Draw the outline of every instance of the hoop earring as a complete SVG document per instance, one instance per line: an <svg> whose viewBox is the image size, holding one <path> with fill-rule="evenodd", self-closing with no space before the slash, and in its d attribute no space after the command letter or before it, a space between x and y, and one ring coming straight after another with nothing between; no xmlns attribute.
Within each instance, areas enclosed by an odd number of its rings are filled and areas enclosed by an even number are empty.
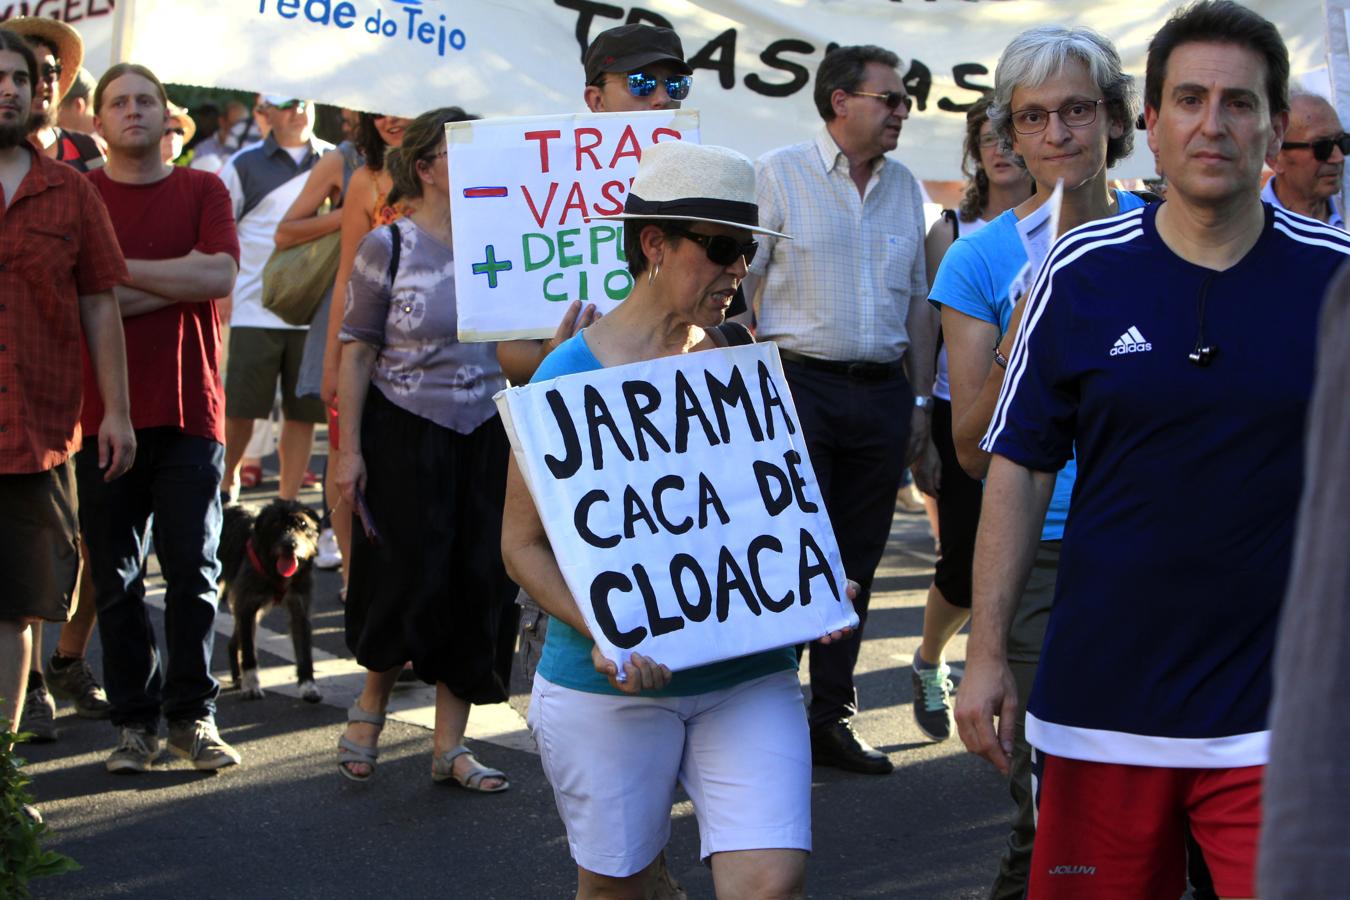
<svg viewBox="0 0 1350 900"><path fill-rule="evenodd" d="M651 285L659 273L660 267L659 263L653 265L649 270L648 284Z"/></svg>

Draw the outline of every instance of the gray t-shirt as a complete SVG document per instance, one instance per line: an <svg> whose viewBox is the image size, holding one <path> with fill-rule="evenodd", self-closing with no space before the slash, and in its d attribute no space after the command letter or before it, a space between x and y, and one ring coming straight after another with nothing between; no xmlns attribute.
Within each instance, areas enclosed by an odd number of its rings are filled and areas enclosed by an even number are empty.
<svg viewBox="0 0 1350 900"><path fill-rule="evenodd" d="M1317 363L1318 375L1309 417L1305 476L1291 576L1285 598L1274 669L1274 696L1270 715L1271 741L1264 782L1262 843L1258 865L1259 896L1268 900L1346 897L1346 870L1350 863L1350 770L1345 751L1350 742L1350 721L1345 714L1345 698L1350 692L1350 560L1346 552L1346 534L1350 526L1350 420L1346 414L1350 385L1350 268L1348 262L1333 283L1322 315Z"/></svg>
<svg viewBox="0 0 1350 900"><path fill-rule="evenodd" d="M462 434L468 434L496 413L492 396L507 385L496 358L496 343L460 343L457 338L457 313L452 250L405 217L397 223L401 247L397 272L391 289L389 274L393 238L390 225L375 229L363 239L358 249L348 287L345 318L339 337L344 342L358 341L380 349L371 382L392 402L407 411Z"/></svg>

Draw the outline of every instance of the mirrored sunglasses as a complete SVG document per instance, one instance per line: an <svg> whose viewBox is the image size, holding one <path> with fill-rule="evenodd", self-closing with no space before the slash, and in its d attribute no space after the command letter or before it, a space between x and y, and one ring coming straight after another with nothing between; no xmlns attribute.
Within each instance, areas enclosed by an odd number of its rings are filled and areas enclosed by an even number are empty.
<svg viewBox="0 0 1350 900"><path fill-rule="evenodd" d="M641 72L635 72L627 75L627 88L634 97L646 97L654 93L658 83L657 77ZM688 97L692 84L692 75L674 75L665 77L663 80L666 91L671 100L680 101Z"/></svg>
<svg viewBox="0 0 1350 900"><path fill-rule="evenodd" d="M1321 139L1309 142L1285 141L1282 145L1282 149L1311 149L1314 158L1320 162L1326 162L1331 156L1335 148L1339 148L1343 155L1350 156L1350 134L1343 133L1335 137Z"/></svg>
<svg viewBox="0 0 1350 900"><path fill-rule="evenodd" d="M307 107L307 101L303 100L292 99L276 104L270 104L271 108L279 110L289 110L293 109L299 112L304 112Z"/></svg>
<svg viewBox="0 0 1350 900"><path fill-rule="evenodd" d="M727 235L712 235L702 234L687 230L680 230L676 233L701 245L710 261L721 266L729 266L743 257L747 266L751 264L759 247L757 241L753 240L742 243Z"/></svg>

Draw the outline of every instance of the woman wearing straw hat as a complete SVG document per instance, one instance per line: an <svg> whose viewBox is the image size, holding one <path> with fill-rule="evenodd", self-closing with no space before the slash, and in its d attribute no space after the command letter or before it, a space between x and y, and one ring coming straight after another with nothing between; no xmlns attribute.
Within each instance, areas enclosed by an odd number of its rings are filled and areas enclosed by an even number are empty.
<svg viewBox="0 0 1350 900"><path fill-rule="evenodd" d="M620 683L618 667L598 651L569 591L521 474L511 461L503 526L503 556L510 574L552 618L534 685L529 718L578 869L578 897L644 897L670 830L670 809L677 779L693 799L701 834L701 856L709 861L719 897L800 896L810 845L811 751L792 647L672 673L658 661L633 654ZM536 371L533 381L745 342L751 338L741 326L722 326L725 314L757 248L753 234L777 234L758 226L754 171L749 159L723 148L669 141L646 149L622 215L607 218L625 220L624 249L635 284L624 304L555 349Z"/></svg>
<svg viewBox="0 0 1350 900"><path fill-rule="evenodd" d="M39 89L34 92L30 138L38 150L50 158L65 162L83 173L100 166L104 160L103 153L91 135L65 130L56 125L59 104L78 77L84 54L83 40L76 30L64 22L42 16L22 16L4 21L5 28L24 37L34 49L39 68Z"/></svg>
<svg viewBox="0 0 1350 900"><path fill-rule="evenodd" d="M164 163L171 164L182 155L186 145L196 134L196 125L188 110L170 101L167 106L168 112L165 124L165 132L161 139L161 158Z"/></svg>

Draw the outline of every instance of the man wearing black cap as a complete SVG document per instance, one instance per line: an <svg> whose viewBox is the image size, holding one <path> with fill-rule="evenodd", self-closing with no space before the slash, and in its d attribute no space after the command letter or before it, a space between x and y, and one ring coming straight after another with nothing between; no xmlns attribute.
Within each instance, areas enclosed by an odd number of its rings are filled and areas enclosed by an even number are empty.
<svg viewBox="0 0 1350 900"><path fill-rule="evenodd" d="M651 110L677 109L688 95L692 84L692 70L685 61L681 41L672 29L638 23L611 28L598 35L587 50L584 61L586 83L584 98L590 112L627 112Z"/></svg>

